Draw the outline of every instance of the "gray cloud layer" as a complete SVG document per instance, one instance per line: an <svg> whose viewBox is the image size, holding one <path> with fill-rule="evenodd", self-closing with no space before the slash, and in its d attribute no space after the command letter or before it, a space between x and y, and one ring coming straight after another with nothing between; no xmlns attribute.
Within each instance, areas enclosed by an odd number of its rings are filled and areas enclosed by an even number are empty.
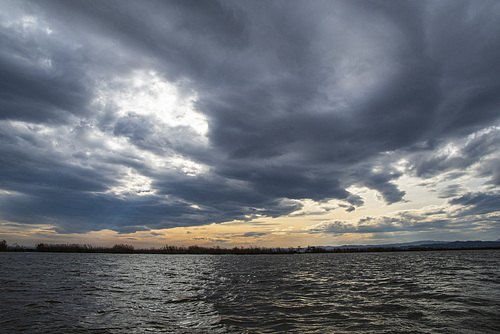
<svg viewBox="0 0 500 334"><path fill-rule="evenodd" d="M346 189L353 185L375 189L388 204L404 201L405 192L394 183L404 173L393 166L397 159L405 158L410 165L405 172L423 178L471 169L477 177L487 178L492 186L500 185L498 124L500 101L500 7L497 1L324 1L95 1L5 1L1 3L0 56L0 217L13 222L54 224L61 232L82 232L106 228L123 231L182 226L286 215L300 209L299 199L340 199L351 209L364 203ZM193 106L208 124L206 134L188 122L174 120L193 120L180 110L162 110L175 116L170 123L161 121L161 113L143 113L147 108L161 108L161 100L154 106L137 104L143 93L154 98L165 81L174 85L181 100L196 96ZM124 193L115 190L134 179L140 185ZM454 156L442 148L465 141ZM448 188L442 197L458 196L457 188ZM458 197L450 204L466 204L467 198ZM134 85L133 77L142 75L143 81Z"/></svg>
<svg viewBox="0 0 500 334"><path fill-rule="evenodd" d="M354 223L350 223L343 221L326 221L308 228L307 233L324 233L338 235L356 233L365 233L378 234L398 232L413 233L433 233L437 234L445 232L452 233L456 235L473 235L479 231L494 236L500 234L500 215L498 211L500 203L500 193L496 191L482 192L470 192L448 201L447 206L428 208L424 210L410 210L397 212L390 216L366 217L360 219Z"/></svg>

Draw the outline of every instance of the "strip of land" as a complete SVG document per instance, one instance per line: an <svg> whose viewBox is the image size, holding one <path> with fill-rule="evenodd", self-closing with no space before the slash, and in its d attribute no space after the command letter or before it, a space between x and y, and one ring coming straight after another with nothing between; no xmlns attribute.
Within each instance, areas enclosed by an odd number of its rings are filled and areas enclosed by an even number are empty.
<svg viewBox="0 0 500 334"><path fill-rule="evenodd" d="M114 253L137 254L280 254L315 253L348 253L371 252L388 252L421 251L464 250L491 249L500 249L500 240L494 241L470 241L436 242L433 243L417 242L405 244L373 245L346 245L337 247L333 246L309 246L304 248L298 247L290 247L286 248L276 247L267 248L263 247L236 247L230 248L193 246L187 246L189 247L166 245L160 248L138 249L131 245L123 244L117 244L111 247L94 246L90 244L57 244L39 243L33 248L16 245L9 245L4 239L0 243L0 251L21 252L54 252L77 253Z"/></svg>

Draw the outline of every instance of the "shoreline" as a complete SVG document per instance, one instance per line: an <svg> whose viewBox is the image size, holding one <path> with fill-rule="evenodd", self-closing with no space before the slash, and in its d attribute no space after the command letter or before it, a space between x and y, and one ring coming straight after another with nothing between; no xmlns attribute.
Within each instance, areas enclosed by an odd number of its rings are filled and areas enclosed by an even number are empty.
<svg viewBox="0 0 500 334"><path fill-rule="evenodd" d="M165 246L162 248L136 249L132 246L122 244L111 247L98 247L86 244L44 244L42 243L33 248L19 246L15 247L9 246L0 252L6 252L69 253L139 254L198 254L221 255L255 255L264 254L268 255L291 254L315 254L338 253L368 253L391 252L439 251L476 250L491 250L500 249L500 246L453 247L447 247L444 245L440 247L421 246L398 248L400 247L342 247L326 249L319 247L295 248L290 247L288 248L239 247L229 248L211 247L191 246L186 247L180 246Z"/></svg>

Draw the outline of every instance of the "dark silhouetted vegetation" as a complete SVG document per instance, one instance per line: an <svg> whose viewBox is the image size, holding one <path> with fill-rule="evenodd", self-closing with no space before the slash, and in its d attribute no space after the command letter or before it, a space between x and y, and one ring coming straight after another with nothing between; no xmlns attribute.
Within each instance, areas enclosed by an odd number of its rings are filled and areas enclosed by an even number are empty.
<svg viewBox="0 0 500 334"><path fill-rule="evenodd" d="M36 245L35 251L40 252L57 252L80 253L134 253L134 246L130 245L122 244L117 244L110 248L108 247L98 247L88 244L52 244L40 243Z"/></svg>
<svg viewBox="0 0 500 334"><path fill-rule="evenodd" d="M96 250L92 245L82 244L84 245L78 244L50 244L40 243L36 245L36 251L41 252L58 252L85 253L92 252Z"/></svg>
<svg viewBox="0 0 500 334"><path fill-rule="evenodd" d="M172 254L287 254L296 253L295 249L291 248L283 248L277 247L277 248L247 247L219 248L219 246L211 247L204 247L195 245L186 247L180 246L165 245L165 246L159 249L153 248L146 250L136 250L135 253L149 253Z"/></svg>
<svg viewBox="0 0 500 334"><path fill-rule="evenodd" d="M130 245L122 244L117 244L113 246L112 249L114 253L133 253L134 251L134 246Z"/></svg>
<svg viewBox="0 0 500 334"><path fill-rule="evenodd" d="M0 251L18 252L33 251L32 247L31 249L27 247L15 243L11 245L8 244L7 241L3 240L1 241L0 242Z"/></svg>
<svg viewBox="0 0 500 334"><path fill-rule="evenodd" d="M186 247L182 246L178 246L166 245L161 248L139 249L135 249L134 246L125 244L117 244L110 248L104 247L97 247L87 244L52 244L40 243L36 245L35 251L40 252L57 252L80 253L112 253L157 254L289 254L297 252L294 248L273 248L251 247L220 248L219 246L213 247L204 247L195 245Z"/></svg>
<svg viewBox="0 0 500 334"><path fill-rule="evenodd" d="M254 247L255 246L245 247L222 248L218 246L212 247L206 247L194 245L186 247L180 246L166 245L160 248L136 249L132 245L122 244L117 244L111 247L97 247L90 244L53 244L41 243L37 244L35 248L29 248L15 244L9 245L3 239L0 243L0 251L23 252L31 251L42 252L90 253L112 253L135 254L283 254L306 253L354 253L377 252L431 251L491 249L500 249L500 241L490 242L483 242L479 241L469 242L453 242L445 244L440 244L424 245L409 247L376 247L378 246L356 247L346 246L331 248L312 246L306 248L296 247L282 248L278 247L274 248Z"/></svg>

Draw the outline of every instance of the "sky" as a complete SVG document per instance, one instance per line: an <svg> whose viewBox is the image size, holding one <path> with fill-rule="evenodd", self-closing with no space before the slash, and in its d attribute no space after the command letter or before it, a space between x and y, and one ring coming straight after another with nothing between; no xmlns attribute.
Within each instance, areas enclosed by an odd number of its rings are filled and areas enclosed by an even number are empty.
<svg viewBox="0 0 500 334"><path fill-rule="evenodd" d="M40 243L90 243L96 245L131 244L141 248L169 245L294 247L312 245L375 244L428 240L496 240L500 238L500 4L497 0L369 1L155 1L149 0L55 1L0 0L0 239L24 245Z"/></svg>

